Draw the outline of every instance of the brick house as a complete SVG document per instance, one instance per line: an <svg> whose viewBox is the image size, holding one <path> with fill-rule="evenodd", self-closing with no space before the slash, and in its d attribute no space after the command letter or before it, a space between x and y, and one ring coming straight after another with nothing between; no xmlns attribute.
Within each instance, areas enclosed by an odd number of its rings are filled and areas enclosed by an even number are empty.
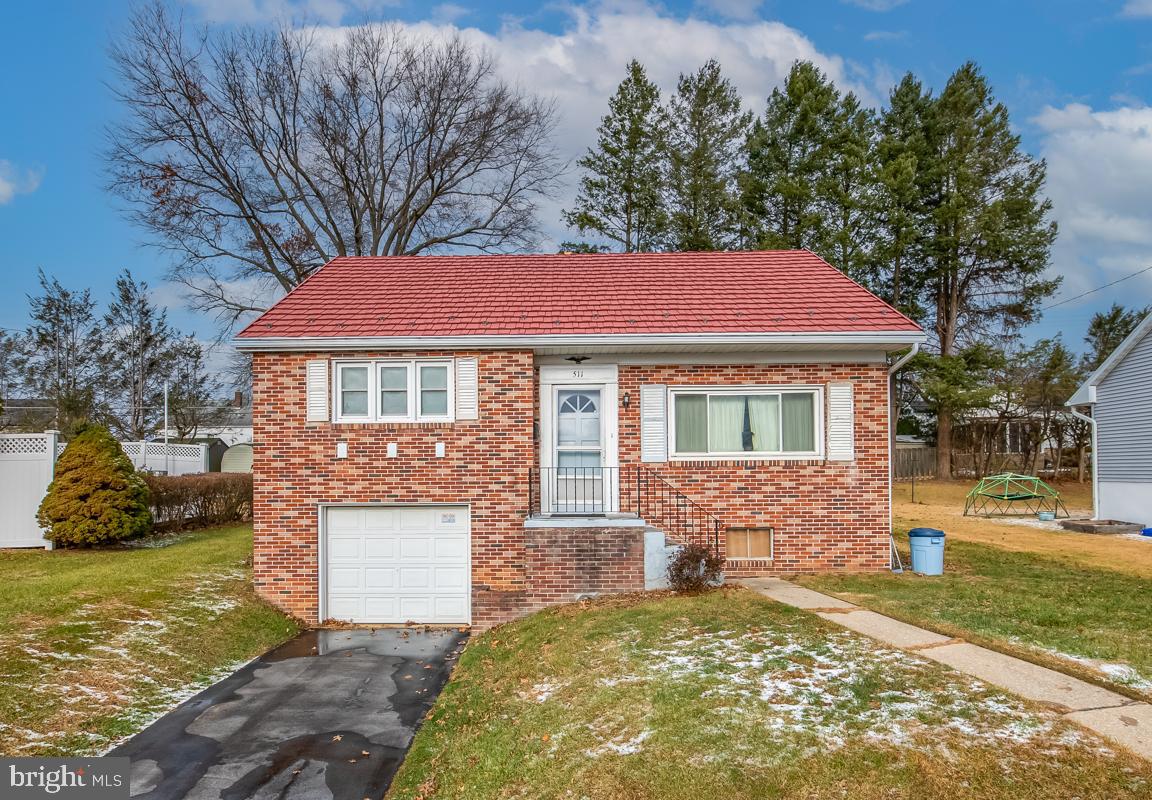
<svg viewBox="0 0 1152 800"><path fill-rule="evenodd" d="M239 334L234 343L253 357L255 581L263 597L312 624L329 619L368 623L493 624L544 606L601 593L659 587L670 547L693 540L721 550L730 576L828 570L881 570L889 567L889 369L895 355L924 340L920 327L808 251L608 255L345 257L328 263Z"/></svg>

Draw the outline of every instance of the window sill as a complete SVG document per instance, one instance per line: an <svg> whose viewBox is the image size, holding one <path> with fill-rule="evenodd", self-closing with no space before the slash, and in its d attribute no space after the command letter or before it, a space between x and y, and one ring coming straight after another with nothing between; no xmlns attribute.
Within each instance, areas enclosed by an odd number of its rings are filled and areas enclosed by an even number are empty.
<svg viewBox="0 0 1152 800"><path fill-rule="evenodd" d="M785 455L767 454L731 454L727 455L711 454L674 454L669 456L669 462L728 461L759 462L806 461L816 462L828 460L824 454L789 454Z"/></svg>

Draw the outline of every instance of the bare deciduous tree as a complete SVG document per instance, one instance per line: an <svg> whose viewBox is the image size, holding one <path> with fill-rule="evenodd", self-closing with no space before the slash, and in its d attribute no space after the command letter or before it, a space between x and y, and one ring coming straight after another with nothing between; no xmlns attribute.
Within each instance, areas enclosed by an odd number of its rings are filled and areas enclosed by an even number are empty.
<svg viewBox="0 0 1152 800"><path fill-rule="evenodd" d="M120 81L118 95L126 110L125 120L111 131L108 157L114 190L131 202L134 218L178 258L172 277L192 288L196 307L218 313L226 323L265 307L276 293L288 291L335 256L411 254L450 247L483 251L525 249L535 242L537 201L551 190L561 169L550 143L555 121L554 106L499 79L492 58L458 38L427 41L392 25L366 25L334 33L302 28L227 30L206 28L192 33L157 3L138 9L112 55Z"/></svg>

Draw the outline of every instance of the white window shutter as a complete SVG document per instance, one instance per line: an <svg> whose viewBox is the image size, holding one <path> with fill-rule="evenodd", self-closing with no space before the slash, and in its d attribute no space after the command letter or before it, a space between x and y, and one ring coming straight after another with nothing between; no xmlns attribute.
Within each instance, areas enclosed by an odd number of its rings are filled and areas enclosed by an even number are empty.
<svg viewBox="0 0 1152 800"><path fill-rule="evenodd" d="M306 363L306 421L329 421L329 399L330 393L328 360L313 360Z"/></svg>
<svg viewBox="0 0 1152 800"><path fill-rule="evenodd" d="M668 458L667 413L667 390L664 384L650 384L640 386L641 444L641 461L651 463L659 463L666 462Z"/></svg>
<svg viewBox="0 0 1152 800"><path fill-rule="evenodd" d="M478 377L478 358L471 357L455 359L455 418L463 420L473 420L479 418Z"/></svg>
<svg viewBox="0 0 1152 800"><path fill-rule="evenodd" d="M827 459L834 461L854 461L854 414L853 385L850 381L828 384Z"/></svg>

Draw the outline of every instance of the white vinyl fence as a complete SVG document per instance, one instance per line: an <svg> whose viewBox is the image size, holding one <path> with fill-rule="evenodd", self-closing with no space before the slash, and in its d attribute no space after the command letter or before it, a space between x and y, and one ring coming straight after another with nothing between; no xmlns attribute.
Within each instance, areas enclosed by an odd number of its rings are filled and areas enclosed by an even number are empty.
<svg viewBox="0 0 1152 800"><path fill-rule="evenodd" d="M36 519L38 507L52 479L57 437L55 431L43 434L12 434L0 435L0 547L47 547Z"/></svg>
<svg viewBox="0 0 1152 800"><path fill-rule="evenodd" d="M120 442L121 448L130 459L137 470L161 474L180 475L209 472L209 447L204 444L186 444L155 442ZM66 443L60 443L57 447L57 455L63 453Z"/></svg>
<svg viewBox="0 0 1152 800"><path fill-rule="evenodd" d="M53 477L55 460L65 449L65 443L58 441L58 433L50 431L43 434L0 434L0 548L29 547L46 547L47 543L36 521L36 513ZM121 442L121 447L137 469L179 475L209 471L208 445L153 442Z"/></svg>

